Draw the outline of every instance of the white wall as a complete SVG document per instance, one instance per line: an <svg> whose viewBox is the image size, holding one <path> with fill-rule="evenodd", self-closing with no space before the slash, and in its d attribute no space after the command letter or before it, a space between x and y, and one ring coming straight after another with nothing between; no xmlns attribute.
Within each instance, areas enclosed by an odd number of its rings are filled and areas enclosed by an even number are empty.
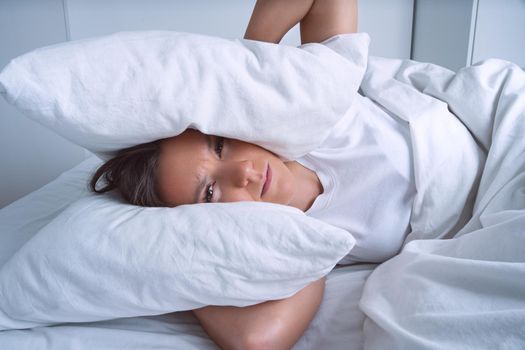
<svg viewBox="0 0 525 350"><path fill-rule="evenodd" d="M0 66L4 66L10 59L35 48L60 42L107 34L117 31L160 29L193 32L230 38L242 38L256 0L34 0L0 0ZM0 208L47 183L64 171L79 163L88 156L87 152L27 119L4 101L0 100L0 196ZM413 0L359 0L359 30L370 32L372 39L370 54L391 57L410 57ZM298 25L283 38L283 44L298 45L300 41Z"/></svg>
<svg viewBox="0 0 525 350"><path fill-rule="evenodd" d="M523 44L525 40L525 0L416 0L415 13L413 47L413 59L420 61L436 63L456 71L461 68L489 58L498 58L511 61L525 68L525 49Z"/></svg>
<svg viewBox="0 0 525 350"><path fill-rule="evenodd" d="M416 6L414 26L413 49L413 59L424 62L430 62L439 64L455 71L460 68L470 64L470 50L469 45L471 33L471 21L476 12L473 12L474 0L416 0Z"/></svg>
<svg viewBox="0 0 525 350"><path fill-rule="evenodd" d="M369 33L371 38L370 51L370 55L394 58L410 58L411 48L414 0L359 0L358 4L359 8L358 29L360 31Z"/></svg>
<svg viewBox="0 0 525 350"><path fill-rule="evenodd" d="M477 13L476 30L474 41L472 56L472 63L489 58L498 58L508 60L518 64L525 69L525 0L479 0Z"/></svg>

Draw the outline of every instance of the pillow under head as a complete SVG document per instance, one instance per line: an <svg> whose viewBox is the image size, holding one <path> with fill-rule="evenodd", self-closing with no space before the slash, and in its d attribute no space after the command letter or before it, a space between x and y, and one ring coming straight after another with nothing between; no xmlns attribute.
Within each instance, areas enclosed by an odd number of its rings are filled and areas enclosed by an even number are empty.
<svg viewBox="0 0 525 350"><path fill-rule="evenodd" d="M90 195L74 203L41 230L18 251L0 270L0 330L32 327L67 322L85 322L117 318L159 314L198 308L207 305L226 305L245 306L273 299L281 299L292 295L303 287L327 274L354 245L355 239L345 231L307 216L297 208L269 203L253 202L222 203L187 205L174 208L144 208L122 203L109 195Z"/></svg>

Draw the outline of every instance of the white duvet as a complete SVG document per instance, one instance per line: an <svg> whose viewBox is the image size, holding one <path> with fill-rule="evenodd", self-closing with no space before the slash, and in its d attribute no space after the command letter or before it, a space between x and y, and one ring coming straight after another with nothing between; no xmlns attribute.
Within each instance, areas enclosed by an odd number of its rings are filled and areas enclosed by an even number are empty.
<svg viewBox="0 0 525 350"><path fill-rule="evenodd" d="M439 236L440 232L430 239L418 240L409 236L407 244L399 255L379 266L366 281L360 306L367 316L364 326L364 349L525 349L525 72L517 66L504 61L490 60L461 70L456 74L438 66L408 61L370 59L368 74L362 85L363 92L373 98L380 95L383 86L390 86L390 102L400 106L413 104L421 93L447 103L449 108L469 130L482 149L484 166L478 190L473 203L473 215L466 225L450 240L431 239ZM433 193L433 202L446 201L453 207L458 202L455 193ZM464 170L446 175L460 183ZM436 211L436 221L441 219ZM466 159L465 168L470 160Z"/></svg>

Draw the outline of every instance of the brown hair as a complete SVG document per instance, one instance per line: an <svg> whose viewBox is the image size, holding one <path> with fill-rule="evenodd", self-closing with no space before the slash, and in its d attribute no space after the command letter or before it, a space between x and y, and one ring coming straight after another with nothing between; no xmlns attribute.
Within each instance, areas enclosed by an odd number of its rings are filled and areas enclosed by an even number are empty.
<svg viewBox="0 0 525 350"><path fill-rule="evenodd" d="M162 207L167 206L159 197L156 187L156 181L162 140L155 141L134 146L118 151L115 157L106 162L97 169L90 182L90 188L94 193L102 194L115 189L121 194L126 201L134 205L150 207ZM106 184L97 190L96 186L101 177Z"/></svg>

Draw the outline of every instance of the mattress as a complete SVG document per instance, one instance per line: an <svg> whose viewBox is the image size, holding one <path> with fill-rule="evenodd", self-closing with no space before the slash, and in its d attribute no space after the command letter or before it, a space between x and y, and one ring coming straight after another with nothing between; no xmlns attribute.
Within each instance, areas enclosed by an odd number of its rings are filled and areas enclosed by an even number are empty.
<svg viewBox="0 0 525 350"><path fill-rule="evenodd" d="M178 312L154 316L129 318L87 323L73 323L22 330L13 330L0 332L0 343L3 349L151 349L165 348L186 349L217 349L216 345L210 339L191 312ZM337 266L327 277L325 292L319 311L294 349L363 349L363 325L365 317L358 307L365 281L376 266L372 264ZM0 210L0 267L4 264L22 245L70 204L88 193L88 182L91 174L102 161L96 157L92 156L48 184Z"/></svg>

